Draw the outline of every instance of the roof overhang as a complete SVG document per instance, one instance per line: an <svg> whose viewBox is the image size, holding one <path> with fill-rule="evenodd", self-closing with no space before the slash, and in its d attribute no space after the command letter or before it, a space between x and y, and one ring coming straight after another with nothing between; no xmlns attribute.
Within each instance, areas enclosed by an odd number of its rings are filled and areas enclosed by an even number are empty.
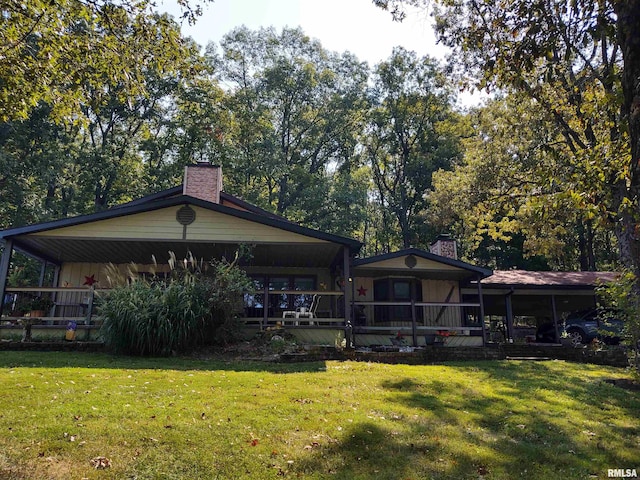
<svg viewBox="0 0 640 480"><path fill-rule="evenodd" d="M456 280L464 280L484 278L492 274L491 270L475 266L465 262L436 255L419 249L411 248L386 254L355 260L354 265L354 275L363 277L398 276L409 276L420 278Z"/></svg>
<svg viewBox="0 0 640 480"><path fill-rule="evenodd" d="M173 251L179 257L190 251L196 258L208 259L234 256L239 244L249 245L250 258L243 262L247 265L324 267L342 259L338 256L346 247L353 254L359 250L361 243L355 240L307 228L279 218L266 217L257 213L232 208L182 195L173 197L116 208L103 212L1 231L0 240L13 240L14 248L54 263L73 262L108 263L150 263L153 255L160 262L168 257L168 252ZM129 216L144 214L186 205L204 209L217 218L228 218L247 227L284 233L281 239L271 241L252 238L244 238L242 233L237 234L231 229L224 240L203 238L191 239L175 237L141 236L129 237L125 234L105 235L92 238L73 235L77 228L102 224L124 217L135 218ZM140 229L146 228L143 222Z"/></svg>

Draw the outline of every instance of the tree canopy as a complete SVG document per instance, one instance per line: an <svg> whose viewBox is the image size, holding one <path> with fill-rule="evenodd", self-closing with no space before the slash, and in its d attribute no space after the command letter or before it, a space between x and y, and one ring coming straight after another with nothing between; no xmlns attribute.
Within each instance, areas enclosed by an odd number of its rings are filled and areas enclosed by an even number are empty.
<svg viewBox="0 0 640 480"><path fill-rule="evenodd" d="M476 1L441 2L436 11L442 41L451 46L458 60L446 70L432 59L398 48L388 59L371 68L348 52L330 52L299 29L235 29L201 55L199 46L181 36L178 23L156 11L152 1L122 0L111 2L77 0L20 2L1 1L5 50L0 62L0 100L3 104L0 131L0 204L3 228L100 210L178 184L185 164L204 159L224 166L226 191L308 226L357 238L365 242L364 254L384 253L406 246L426 247L440 232L451 231L460 239L465 259L502 267L569 268L593 269L612 266L622 237L625 212L633 212L633 176L628 153L631 136L624 108L625 88L621 79L629 54L622 46L616 5L579 2L581 16L562 3L506 2L501 6ZM502 92L498 100L470 112L456 111L451 72L470 73L464 80ZM376 2L400 14L402 4L416 2ZM185 3L187 16L197 14L197 5ZM512 13L501 19L501 8Z"/></svg>
<svg viewBox="0 0 640 480"><path fill-rule="evenodd" d="M450 64L464 83L489 90L523 95L535 103L531 106L544 114L560 136L550 147L569 162L572 175L563 178L567 190L583 198L585 204L603 210L596 216L615 232L621 260L639 279L635 290L640 293L640 134L640 84L637 80L640 76L640 35L637 28L640 20L640 2L581 0L570 2L558 0L513 0L497 2L486 0L439 0L432 5L438 39L452 49ZM373 0L399 17L403 5L426 5L423 0Z"/></svg>

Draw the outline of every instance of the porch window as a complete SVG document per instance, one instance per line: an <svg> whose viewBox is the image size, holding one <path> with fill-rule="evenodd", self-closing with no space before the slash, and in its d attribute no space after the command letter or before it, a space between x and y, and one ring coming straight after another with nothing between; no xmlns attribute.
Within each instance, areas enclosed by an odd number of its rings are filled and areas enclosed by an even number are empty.
<svg viewBox="0 0 640 480"><path fill-rule="evenodd" d="M420 280L409 278L386 278L374 280L374 301L395 302L400 302L405 303L413 300L417 302L422 302L422 289ZM379 305L374 308L375 314L375 323L401 322L403 323L412 321L411 309L411 305ZM420 308L416 308L416 317L421 318L422 313Z"/></svg>
<svg viewBox="0 0 640 480"><path fill-rule="evenodd" d="M264 294L258 293L247 293L244 297L245 309L247 317L262 317L264 310ZM251 277L254 285L254 291L259 292L264 291L264 277Z"/></svg>
<svg viewBox="0 0 640 480"><path fill-rule="evenodd" d="M313 296L312 294L304 294L276 293L279 291L312 291L316 290L316 277L312 276L256 275L251 276L254 283L256 292L264 291L264 286L267 285L270 292L269 297L269 306L268 317L280 317L283 311L295 310L301 307L310 307ZM264 294L258 293L254 293L245 295L245 309L248 317L262 317L264 314Z"/></svg>

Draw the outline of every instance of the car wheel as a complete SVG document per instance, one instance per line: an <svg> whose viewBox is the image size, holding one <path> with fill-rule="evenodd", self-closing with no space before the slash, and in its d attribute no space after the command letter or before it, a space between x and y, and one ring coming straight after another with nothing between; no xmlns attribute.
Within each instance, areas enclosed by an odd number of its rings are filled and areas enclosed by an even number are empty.
<svg viewBox="0 0 640 480"><path fill-rule="evenodd" d="M584 335L580 330L573 329L568 331L567 332L572 342L573 347L574 346L579 346L584 343L585 336Z"/></svg>

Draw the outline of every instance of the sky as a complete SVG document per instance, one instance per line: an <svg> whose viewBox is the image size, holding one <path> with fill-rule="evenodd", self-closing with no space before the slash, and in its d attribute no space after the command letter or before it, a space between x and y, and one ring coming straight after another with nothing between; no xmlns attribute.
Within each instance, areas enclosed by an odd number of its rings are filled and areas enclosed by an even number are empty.
<svg viewBox="0 0 640 480"><path fill-rule="evenodd" d="M191 37L204 48L210 41L218 43L223 36L237 26L245 25L251 29L273 26L279 31L284 27L301 27L308 36L318 39L326 50L340 52L349 51L371 66L389 58L394 46L400 45L421 55L429 55L442 60L446 52L445 48L436 45L429 15L424 11L412 9L402 23L393 21L390 13L374 6L371 0L217 0L204 6L204 12L195 25L190 27L185 21L182 27L183 34ZM174 0L164 0L164 9L177 17L179 10Z"/></svg>

